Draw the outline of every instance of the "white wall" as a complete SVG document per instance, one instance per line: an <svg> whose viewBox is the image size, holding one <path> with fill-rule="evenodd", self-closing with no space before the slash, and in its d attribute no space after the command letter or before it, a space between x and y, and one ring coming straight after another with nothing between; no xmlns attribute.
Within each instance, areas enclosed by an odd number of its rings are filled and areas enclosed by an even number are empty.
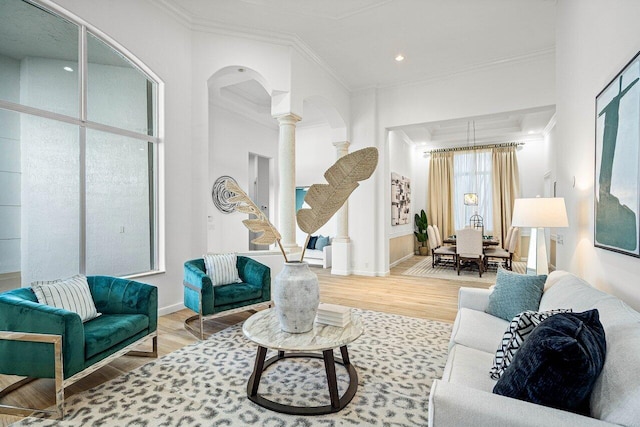
<svg viewBox="0 0 640 427"><path fill-rule="evenodd" d="M412 183L412 203L414 212L419 214L422 209L424 209L426 214L428 212L427 205L427 187L429 172L429 163L430 157L424 154L425 148L420 146L415 146L413 150L412 161L413 178Z"/></svg>
<svg viewBox="0 0 640 427"><path fill-rule="evenodd" d="M639 50L640 28L637 24L637 18L640 14L640 3L634 0L620 0L613 3L606 0L559 0L557 7L557 117L558 165L557 170L558 194L565 197L570 227L564 230L564 245L558 246L557 260L558 268L570 271L584 278L595 286L619 296L636 309L640 309L640 296L637 285L640 272L640 259L593 247L594 212L595 97Z"/></svg>
<svg viewBox="0 0 640 427"><path fill-rule="evenodd" d="M244 191L248 193L249 187L254 185L249 180L249 153L255 154L272 159L271 166L272 174L277 174L278 127L267 127L246 117L211 104L210 109L210 127L211 133L208 152L209 160L208 188L209 192L205 195L208 219L207 240L207 251L216 253L225 252L245 252L249 250L249 232L241 221L247 219L248 215L237 212L226 214L218 210L214 205L211 198L211 189L216 179L224 174L233 177ZM273 189L277 201L277 187ZM270 219L274 223L274 216Z"/></svg>
<svg viewBox="0 0 640 427"><path fill-rule="evenodd" d="M331 141L349 141L350 94L346 88L334 78L322 70L317 63L300 55L297 51L293 51L291 60L292 68L292 93L291 108L293 112L301 111L300 116L304 119L303 101L313 101L314 97L319 97L321 102L328 104L331 110L327 119L332 128L332 136Z"/></svg>
<svg viewBox="0 0 640 427"><path fill-rule="evenodd" d="M387 183L386 176L377 172L380 167L379 163L378 168L371 178L361 183L349 198L349 230L352 246L352 270L354 274L371 276L376 274L376 266L379 262L378 257L388 258L388 240L383 229L380 235L376 232L380 214L379 203L384 203L380 199L380 193L376 190ZM377 123L377 90L369 89L353 93L351 100L351 141L350 152L370 146L377 146L378 132ZM385 156L386 151L377 147L379 152L379 159ZM376 249L380 246L384 247L384 251Z"/></svg>
<svg viewBox="0 0 640 427"><path fill-rule="evenodd" d="M535 141L529 141L524 145L517 148L516 155L517 156L520 179L520 197L527 198L535 197L539 195L544 198L543 185L543 179L545 174L550 171L547 165L546 159L548 151L544 140L539 140Z"/></svg>

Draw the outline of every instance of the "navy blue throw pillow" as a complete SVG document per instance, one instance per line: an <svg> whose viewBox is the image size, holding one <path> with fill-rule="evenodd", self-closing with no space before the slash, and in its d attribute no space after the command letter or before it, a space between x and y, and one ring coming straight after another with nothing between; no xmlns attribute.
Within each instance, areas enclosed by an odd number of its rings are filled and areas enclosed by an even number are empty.
<svg viewBox="0 0 640 427"><path fill-rule="evenodd" d="M582 414L589 415L589 399L594 385L604 365L606 349L605 332L599 320L599 312L595 309L580 313L560 313L545 319L534 329L515 356L513 360L493 389L494 393L538 404Z"/></svg>
<svg viewBox="0 0 640 427"><path fill-rule="evenodd" d="M309 239L307 246L307 249L315 249L316 242L318 238L318 236L311 236Z"/></svg>

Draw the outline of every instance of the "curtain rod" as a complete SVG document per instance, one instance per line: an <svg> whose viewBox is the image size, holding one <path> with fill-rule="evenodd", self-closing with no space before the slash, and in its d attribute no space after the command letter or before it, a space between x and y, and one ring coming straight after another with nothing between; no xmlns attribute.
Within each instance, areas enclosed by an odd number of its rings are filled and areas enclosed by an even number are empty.
<svg viewBox="0 0 640 427"><path fill-rule="evenodd" d="M437 153L455 151L460 151L477 150L491 148L497 148L517 146L524 145L524 143L520 142L509 142L511 143L490 144L469 146L465 146L449 148L444 148L432 150L427 153Z"/></svg>

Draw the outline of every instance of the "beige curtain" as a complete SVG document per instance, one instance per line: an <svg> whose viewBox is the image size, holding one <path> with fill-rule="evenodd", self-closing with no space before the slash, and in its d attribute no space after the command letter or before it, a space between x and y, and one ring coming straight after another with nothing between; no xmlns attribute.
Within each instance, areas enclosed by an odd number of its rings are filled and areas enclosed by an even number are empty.
<svg viewBox="0 0 640 427"><path fill-rule="evenodd" d="M429 223L438 225L442 237L446 237L455 233L454 226L454 220L453 197L454 192L453 157L453 152L443 152L439 153L431 153L428 186L428 217Z"/></svg>
<svg viewBox="0 0 640 427"><path fill-rule="evenodd" d="M493 148L492 152L493 194L493 224L494 236L499 236L503 242L511 224L514 202L519 194L519 173L515 146L511 147L507 147ZM515 259L519 259L520 251L519 243L514 254Z"/></svg>

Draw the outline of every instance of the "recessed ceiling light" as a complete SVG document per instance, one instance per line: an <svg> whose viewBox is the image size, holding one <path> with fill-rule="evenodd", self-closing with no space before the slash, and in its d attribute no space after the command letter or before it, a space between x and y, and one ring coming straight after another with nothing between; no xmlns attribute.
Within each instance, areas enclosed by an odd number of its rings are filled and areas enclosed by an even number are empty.
<svg viewBox="0 0 640 427"><path fill-rule="evenodd" d="M402 54L398 54L395 58L396 61L399 62L403 61L405 58Z"/></svg>
<svg viewBox="0 0 640 427"><path fill-rule="evenodd" d="M72 72L74 71L71 67L67 66L66 65L63 69L68 72Z"/></svg>
<svg viewBox="0 0 640 427"><path fill-rule="evenodd" d="M531 135L535 133L533 130L531 130L527 132L529 133L527 134Z"/></svg>

